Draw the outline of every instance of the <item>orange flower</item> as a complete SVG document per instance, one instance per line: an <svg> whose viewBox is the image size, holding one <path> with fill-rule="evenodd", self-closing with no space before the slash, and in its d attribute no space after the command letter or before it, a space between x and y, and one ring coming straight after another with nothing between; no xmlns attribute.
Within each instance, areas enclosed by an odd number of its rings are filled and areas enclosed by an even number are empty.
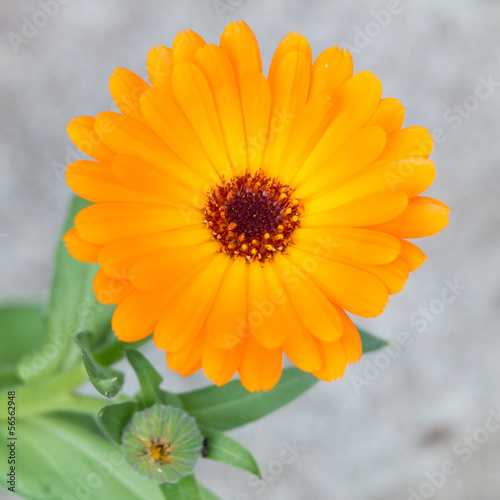
<svg viewBox="0 0 500 500"><path fill-rule="evenodd" d="M149 52L147 66L151 85L126 69L117 69L110 81L111 93L121 113L103 112L96 117L78 117L68 125L72 141L97 161L78 161L68 166L67 183L78 195L94 203L80 212L65 239L70 253L79 260L101 264L93 284L99 301L118 305L111 324L119 339L133 342L153 333L156 347L166 350L168 366L185 376L203 368L208 378L222 386L238 371L243 385L250 391L271 389L280 378L283 351L297 367L327 381L342 376L346 365L360 359L362 348L358 333L345 311L368 318L382 313L389 295L401 290L410 272L422 264L426 256L406 239L431 235L446 227L448 210L441 202L419 195L429 187L435 177L434 163L428 159L433 143L426 129L419 127L402 128L404 109L396 99L382 98L380 81L369 72L353 73L351 54L336 47L325 50L313 63L308 41L294 32L285 37L275 52L267 79L262 72L260 52L255 36L245 23L230 23L222 35L219 46L208 44L192 30L178 34L171 49L161 46Z"/></svg>

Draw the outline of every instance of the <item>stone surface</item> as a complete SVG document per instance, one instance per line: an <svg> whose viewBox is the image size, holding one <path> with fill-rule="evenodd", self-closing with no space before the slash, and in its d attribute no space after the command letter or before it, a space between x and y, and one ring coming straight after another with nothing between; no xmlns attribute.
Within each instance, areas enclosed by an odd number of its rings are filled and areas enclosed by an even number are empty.
<svg viewBox="0 0 500 500"><path fill-rule="evenodd" d="M403 293L393 297L383 316L358 322L375 333L396 342L400 333L408 331L411 344L389 359L387 354L372 354L347 371L343 379L333 384L321 383L299 400L265 419L230 433L252 450L266 475L264 483L253 483L245 473L207 462L197 466L200 479L225 499L400 500L410 498L410 489L419 490L421 497L442 500L497 500L500 496L500 432L481 433L490 411L499 409L498 382L500 376L498 323L500 302L499 221L498 200L500 144L500 87L498 83L477 102L472 98L482 78L500 82L500 4L492 0L349 1L221 0L217 2L201 1L66 0L44 23L43 1L3 0L0 7L1 44L0 49L0 167L2 172L0 222L0 300L46 298L52 269L53 252L70 193L63 180L63 167L77 155L64 130L70 118L115 108L108 91L108 77L117 65L144 75L147 50L158 44L170 45L177 31L190 27L215 44L227 22L243 18L254 30L261 44L265 68L282 36L295 29L308 37L315 55L334 44L352 48L356 71L371 70L381 78L385 96L396 96L406 106L406 125L421 125L435 131L439 139L432 157L438 166L437 180L428 193L446 202L452 209L451 225L441 234L420 243L430 260L411 277ZM171 389L185 389L206 384L202 373L185 380L167 371L161 352L151 352ZM16 45L11 34L21 35L27 19L42 25L28 42ZM293 463L279 465L284 442L301 449ZM472 434L479 441L468 455L463 440ZM440 474L445 460L453 461L451 476ZM440 298L445 288L454 300L446 305ZM421 306L434 310L429 320L420 315ZM449 284L456 282L465 287L454 294ZM457 105L465 106L464 117L458 114ZM135 391L132 376L126 391ZM433 487L429 477L441 485Z"/></svg>

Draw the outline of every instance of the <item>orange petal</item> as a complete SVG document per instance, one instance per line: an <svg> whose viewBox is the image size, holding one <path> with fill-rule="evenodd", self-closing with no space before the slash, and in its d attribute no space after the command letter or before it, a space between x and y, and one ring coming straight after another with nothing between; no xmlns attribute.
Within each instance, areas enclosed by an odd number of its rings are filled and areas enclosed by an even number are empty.
<svg viewBox="0 0 500 500"><path fill-rule="evenodd" d="M401 128L404 120L405 114L404 108L398 100L393 98L383 98L374 113L365 126L380 126L388 134Z"/></svg>
<svg viewBox="0 0 500 500"><path fill-rule="evenodd" d="M207 44L198 34L188 29L187 31L179 32L174 40L172 48L172 56L174 64L176 64L187 61L193 61L195 53L200 48Z"/></svg>
<svg viewBox="0 0 500 500"><path fill-rule="evenodd" d="M393 193L401 190L410 198L422 192L432 184L436 174L433 162L425 158L410 158L401 161L365 170L354 176L339 186L315 196L311 196L306 205L308 213L312 214L317 213L338 207L372 195L384 193Z"/></svg>
<svg viewBox="0 0 500 500"><path fill-rule="evenodd" d="M246 73L244 78L240 85L241 99L242 110L245 124L246 144L249 166L252 174L262 167L262 159L268 139L269 127L269 121L271 113L271 91L267 80L262 74L254 72L255 73Z"/></svg>
<svg viewBox="0 0 500 500"><path fill-rule="evenodd" d="M248 323L251 329L252 335L265 347L269 349L273 349L282 345L286 337L286 331L285 326L288 322L284 316L284 311L281 305L286 299L279 289L274 288L269 282L262 266L260 262L253 262L247 265L249 267L248 286Z"/></svg>
<svg viewBox="0 0 500 500"><path fill-rule="evenodd" d="M289 183L293 178L304 162L310 155L318 143L332 119L336 111L329 96L325 95L319 95L308 102L292 125L287 145L283 153L281 174L279 179L284 183Z"/></svg>
<svg viewBox="0 0 500 500"><path fill-rule="evenodd" d="M234 72L228 57L222 49L214 45L208 45L197 51L195 59L198 66L203 72L209 85L217 111L227 151L235 173L243 173L247 167L247 156L245 131L238 86Z"/></svg>
<svg viewBox="0 0 500 500"><path fill-rule="evenodd" d="M132 118L146 125L147 124L142 114L140 107L140 99L146 90L152 87L137 75L129 70L121 68L117 68L110 78L110 88L111 94L116 105L123 114Z"/></svg>
<svg viewBox="0 0 500 500"><path fill-rule="evenodd" d="M83 198L95 203L114 202L165 203L167 204L172 203L167 199L158 197L138 191L132 188L124 186L110 168L98 162L81 160L67 166L66 180L69 187L77 194Z"/></svg>
<svg viewBox="0 0 500 500"><path fill-rule="evenodd" d="M302 228L298 229L294 235L295 245L299 248L320 257L335 260L339 257L355 264L362 263L376 265L384 264L394 261L401 251L401 243L397 238L383 232L360 228L346 228L325 227L312 229Z"/></svg>
<svg viewBox="0 0 500 500"><path fill-rule="evenodd" d="M222 282L206 324L207 337L210 342L219 348L228 349L234 349L234 346L241 344L250 334L247 318L248 284L248 266L246 261L242 258L230 259L226 257L229 262L226 273Z"/></svg>
<svg viewBox="0 0 500 500"><path fill-rule="evenodd" d="M344 374L347 362L345 352L341 342L339 340L330 342L320 341L316 340L322 354L323 364L320 370L313 372L313 375L322 380L329 381L340 378Z"/></svg>
<svg viewBox="0 0 500 500"><path fill-rule="evenodd" d="M394 294L400 292L403 288L409 276L409 269L400 257L393 262L386 264L377 266L365 265L360 265L360 267L380 280L385 286L389 294Z"/></svg>
<svg viewBox="0 0 500 500"><path fill-rule="evenodd" d="M160 289L167 282L172 282L182 278L208 264L212 258L216 255L219 250L217 243L210 241L202 244L182 247L163 251L149 255L137 262L132 266L130 271L134 285L139 289L148 290Z"/></svg>
<svg viewBox="0 0 500 500"><path fill-rule="evenodd" d="M102 269L97 272L97 273L93 281L93 289L96 295L96 299L100 302L106 304L118 304L126 298L135 288L131 283L127 276L121 276L118 274L111 276L106 275Z"/></svg>
<svg viewBox="0 0 500 500"><path fill-rule="evenodd" d="M282 370L282 360L283 356L281 348L271 349L267 349L260 344L255 339L250 338L246 347L242 361L238 371L242 385L250 392L271 390L277 384L281 376Z"/></svg>
<svg viewBox="0 0 500 500"><path fill-rule="evenodd" d="M179 209L179 211L183 212L187 222L190 222L204 206L204 195L195 189L189 187L173 178L170 174L155 167L150 164L132 156L126 155L117 155L113 161L111 166L114 173L123 185L146 195L151 199L155 199L159 202Z"/></svg>
<svg viewBox="0 0 500 500"><path fill-rule="evenodd" d="M427 158L431 153L433 148L433 141L427 129L420 127L409 127L403 129L394 131L387 136L387 141L385 149L375 163L375 165L397 161L407 158L419 157L423 157Z"/></svg>
<svg viewBox="0 0 500 500"><path fill-rule="evenodd" d="M298 316L290 300L288 299L286 291L275 266L272 264L264 266L263 270L266 278L275 295L275 299L280 305L279 310L277 307L277 313L281 315L282 321L282 329L286 335L283 345L283 350L288 357L298 368L309 372L320 368L321 364L321 360L319 351L312 335L304 326ZM255 338L259 341L259 337Z"/></svg>
<svg viewBox="0 0 500 500"><path fill-rule="evenodd" d="M374 229L387 232L401 238L417 238L429 236L440 232L448 223L449 208L443 203L432 198L424 197L415 197L410 200L406 209L397 217L389 221L374 227Z"/></svg>
<svg viewBox="0 0 500 500"><path fill-rule="evenodd" d="M177 372L182 376L188 376L198 371L202 366L202 353L205 336L205 332L201 331L192 343L188 345L183 349L176 352L167 352L166 357L167 363L170 369Z"/></svg>
<svg viewBox="0 0 500 500"><path fill-rule="evenodd" d="M231 168L214 102L208 82L200 69L190 62L185 62L174 66L172 77L172 86L176 99L202 144L207 154L217 170L228 175L232 174Z"/></svg>
<svg viewBox="0 0 500 500"><path fill-rule="evenodd" d="M79 235L90 242L96 244L105 244L112 241L136 235L143 235L187 227L190 225L186 220L181 211L177 208L160 205L133 203L107 203L88 206L79 212L75 219ZM203 223L203 217L200 212L197 223Z"/></svg>
<svg viewBox="0 0 500 500"><path fill-rule="evenodd" d="M136 235L111 242L104 246L99 254L99 262L104 270L109 275L116 273L122 274L126 273L130 275L130 271L133 265L140 262L152 254L172 252L174 250L178 251L186 247L195 246L205 243L209 234L203 226L199 227L193 226L193 227L145 235Z"/></svg>
<svg viewBox="0 0 500 500"><path fill-rule="evenodd" d="M305 212L301 217L301 226L305 228L315 228L325 226L362 227L381 223L394 218L402 212L406 207L408 203L408 196L402 192L396 192L394 193L376 193L342 205L332 209L310 214L310 208L306 203Z"/></svg>
<svg viewBox="0 0 500 500"><path fill-rule="evenodd" d="M266 148L263 159L263 166L270 176L277 176L281 169L281 160L284 154L287 142L293 123L306 104L310 80L310 60L303 51L294 51L288 53L282 60L277 68L274 76L268 79L271 90L271 107L273 111L270 122Z"/></svg>
<svg viewBox="0 0 500 500"><path fill-rule="evenodd" d="M208 378L219 386L223 385L230 381L240 366L247 345L247 341L234 346L234 349L219 348L212 344L208 338L204 341L202 356L202 362L204 373Z"/></svg>
<svg viewBox="0 0 500 500"><path fill-rule="evenodd" d="M155 330L154 341L157 347L174 352L181 350L194 340L205 324L219 289L223 281L225 273L230 261L227 256L219 253L203 268L188 280L173 297L163 312Z"/></svg>
<svg viewBox="0 0 500 500"><path fill-rule="evenodd" d="M216 172L200 141L182 111L174 100L171 93L155 89L146 93L141 101L141 109L150 127L178 157L208 183L218 179Z"/></svg>
<svg viewBox="0 0 500 500"><path fill-rule="evenodd" d="M99 161L106 162L111 162L115 154L110 148L108 148L94 130L95 118L88 116L79 116L68 123L67 130L69 137L78 148L86 154Z"/></svg>
<svg viewBox="0 0 500 500"><path fill-rule="evenodd" d="M319 339L329 341L340 338L342 333L342 323L337 311L333 304L329 301L322 291L304 275L297 268L293 259L288 259L278 254L275 259L274 265L287 292L287 296L301 321L309 332Z"/></svg>
<svg viewBox="0 0 500 500"><path fill-rule="evenodd" d="M247 24L242 21L238 21L228 25L223 32L220 39L220 48L227 54L235 72L240 86L242 85L245 73L262 73L262 66L259 46L256 38L254 34Z"/></svg>
<svg viewBox="0 0 500 500"><path fill-rule="evenodd" d="M102 248L102 246L90 243L83 239L78 235L76 227L72 227L63 237L63 240L66 244L69 253L75 258L81 261L89 263L96 263L98 260L98 256L99 252Z"/></svg>
<svg viewBox="0 0 500 500"><path fill-rule="evenodd" d="M322 94L333 95L340 87L344 83L353 75L353 64L351 54L343 49L336 47L332 47L324 51L317 57L312 66L311 83L309 94L309 99Z"/></svg>
<svg viewBox="0 0 500 500"><path fill-rule="evenodd" d="M298 33L292 32L284 37L278 46L273 56L268 75L268 79L270 83L274 81L279 70L279 68L285 58L292 52L298 51L303 54L308 62L309 66L311 66L312 60L312 55L310 45L306 38Z"/></svg>
<svg viewBox="0 0 500 500"><path fill-rule="evenodd" d="M359 268L330 260L320 260L315 256L293 247L290 251L291 257L305 277L309 276L333 303L346 310L356 315L364 317L371 317L379 315L383 310L388 300L388 293L386 288L380 280L371 274Z"/></svg>
<svg viewBox="0 0 500 500"><path fill-rule="evenodd" d="M185 165L163 142L151 129L132 119L116 113L104 112L98 115L95 125L97 133L109 147L119 154L129 155L152 165L171 176L175 180L192 188L201 190L205 189L206 181Z"/></svg>
<svg viewBox="0 0 500 500"><path fill-rule="evenodd" d="M112 318L112 327L119 340L126 342L131 342L143 339L153 332L161 312L167 304L170 298L175 292L175 287L170 287L160 293L156 292L133 291L119 303Z"/></svg>
<svg viewBox="0 0 500 500"><path fill-rule="evenodd" d="M412 243L405 240L401 239L401 257L411 272L417 269L428 259L422 250Z"/></svg>
<svg viewBox="0 0 500 500"><path fill-rule="evenodd" d="M294 195L301 199L324 192L326 186L334 186L356 174L372 163L381 153L384 149L386 142L386 135L382 128L376 126L374 127L365 127L353 134L351 138L344 143L339 149L332 154L325 164L316 169L308 178L303 180L296 190Z"/></svg>
<svg viewBox="0 0 500 500"><path fill-rule="evenodd" d="M343 347L345 354L347 363L350 364L354 363L361 358L363 349L361 339L358 331L354 324L347 314L343 310L339 310L343 323L343 333L340 341Z"/></svg>
<svg viewBox="0 0 500 500"><path fill-rule="evenodd" d="M359 129L364 126L373 114L379 103L382 91L381 83L375 76L368 72L361 72L348 79L332 97L332 103L338 111L331 124L322 137L317 146L303 165L294 180L298 184L327 161L336 150Z"/></svg>
<svg viewBox="0 0 500 500"><path fill-rule="evenodd" d="M170 80L173 62L172 59L172 50L163 46L158 46L149 51L147 59L147 70L150 81L153 87L161 87L167 84Z"/></svg>

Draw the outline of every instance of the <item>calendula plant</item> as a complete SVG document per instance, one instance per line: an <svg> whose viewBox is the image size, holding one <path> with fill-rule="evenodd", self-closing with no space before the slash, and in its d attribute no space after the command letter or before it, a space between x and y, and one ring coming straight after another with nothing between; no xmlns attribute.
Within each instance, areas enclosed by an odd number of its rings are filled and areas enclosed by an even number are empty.
<svg viewBox="0 0 500 500"><path fill-rule="evenodd" d="M401 290L410 273L423 263L426 255L408 239L431 235L446 227L448 210L442 202L420 195L433 182L432 141L426 129L419 127L402 128L405 110L395 98L381 98L381 82L369 72L353 73L351 54L334 46L313 60L307 39L291 32L276 49L267 77L263 76L259 47L246 23L231 23L222 34L219 46L208 44L191 30L177 35L171 49L161 46L149 52L147 63L150 84L128 70L117 69L110 79L111 93L120 113L108 112L76 118L67 127L72 141L93 159L69 164L66 182L75 193L63 233L67 248L59 246L49 304L15 304L1 308L0 383L8 391L7 408L0 418L7 418L14 455L7 446L0 451L0 460L14 459L12 475L2 476L1 485L28 499L81 498L217 499L216 495L197 483L193 470L198 459L219 460L259 475L255 458L223 432L256 420L295 399L319 380L331 381L342 376L347 365L356 362L362 354L384 346L385 342L356 327L346 312L368 318L381 313L390 295ZM214 385L179 395L160 388L163 378L137 348L149 340L165 352L169 368L187 377L201 368ZM112 366L125 355L142 388L134 398L120 394L125 375ZM93 397L80 394L76 389L89 379L100 395ZM284 354L295 366L283 369Z"/></svg>

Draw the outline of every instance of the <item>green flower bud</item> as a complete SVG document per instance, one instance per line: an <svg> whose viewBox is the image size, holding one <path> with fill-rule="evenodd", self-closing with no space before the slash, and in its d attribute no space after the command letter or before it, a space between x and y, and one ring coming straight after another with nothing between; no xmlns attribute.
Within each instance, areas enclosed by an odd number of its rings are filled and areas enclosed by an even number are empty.
<svg viewBox="0 0 500 500"><path fill-rule="evenodd" d="M136 413L123 431L122 440L122 449L126 462L132 466L139 474L159 483L169 482L174 483L183 477L193 472L195 463L202 454L203 437L194 419L181 409L163 405L156 404L146 410Z"/></svg>

